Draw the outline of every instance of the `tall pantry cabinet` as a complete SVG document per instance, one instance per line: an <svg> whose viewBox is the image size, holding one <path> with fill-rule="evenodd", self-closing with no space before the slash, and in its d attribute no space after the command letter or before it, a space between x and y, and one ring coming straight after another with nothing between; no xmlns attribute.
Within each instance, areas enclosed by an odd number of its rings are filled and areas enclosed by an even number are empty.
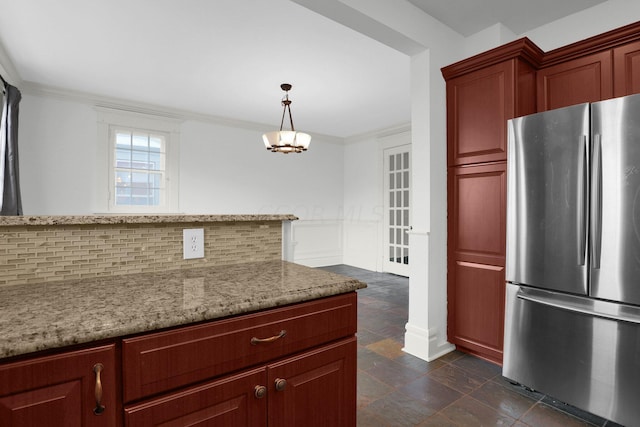
<svg viewBox="0 0 640 427"><path fill-rule="evenodd" d="M462 350L496 362L501 362L502 352L505 284L506 178L507 143L506 122L510 118L535 112L535 65L542 52L526 38L442 69L447 82L448 186L448 340Z"/></svg>
<svg viewBox="0 0 640 427"><path fill-rule="evenodd" d="M501 365L503 350L506 229L506 199L507 119L585 102L592 102L640 92L640 22L604 34L545 53L529 40L524 38L443 68L442 72L446 82L447 100L448 188L448 340L462 350Z"/></svg>

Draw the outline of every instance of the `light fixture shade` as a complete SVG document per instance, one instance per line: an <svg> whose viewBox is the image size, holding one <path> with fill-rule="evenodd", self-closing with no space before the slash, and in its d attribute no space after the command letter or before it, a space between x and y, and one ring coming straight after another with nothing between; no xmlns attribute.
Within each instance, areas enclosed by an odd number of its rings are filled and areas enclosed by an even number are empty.
<svg viewBox="0 0 640 427"><path fill-rule="evenodd" d="M282 101L283 109L282 119L279 131L274 131L263 134L263 141L267 149L273 152L289 153L294 152L299 153L308 149L311 138L310 134L296 132L293 123L290 107L291 102L288 97L288 92L291 88L290 84L284 83L280 86L285 92L285 96ZM287 110L289 111L290 130L282 130Z"/></svg>
<svg viewBox="0 0 640 427"><path fill-rule="evenodd" d="M310 144L311 136L305 133L293 131L274 131L263 134L263 141L267 149L273 152L280 152L285 153L296 152L298 153L307 150Z"/></svg>
<svg viewBox="0 0 640 427"><path fill-rule="evenodd" d="M297 145L301 147L305 150L307 150L310 144L311 138L312 137L308 134L300 132L297 132L296 139Z"/></svg>

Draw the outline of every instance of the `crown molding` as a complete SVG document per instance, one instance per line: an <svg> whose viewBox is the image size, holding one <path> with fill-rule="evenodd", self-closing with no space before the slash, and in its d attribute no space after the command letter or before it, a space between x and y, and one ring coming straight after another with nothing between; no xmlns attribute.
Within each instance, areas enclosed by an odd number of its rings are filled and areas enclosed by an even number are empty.
<svg viewBox="0 0 640 427"><path fill-rule="evenodd" d="M403 123L369 132L351 136L344 139L344 144L350 144L368 140L382 138L411 131L411 122L407 123Z"/></svg>
<svg viewBox="0 0 640 427"><path fill-rule="evenodd" d="M243 129L255 131L262 133L274 127L272 125L206 114L152 104L111 97L85 92L72 90L30 82L23 82L20 88L22 93L34 96L46 97L85 104L96 108L129 112L162 118L184 121L190 120ZM312 132L312 138L326 142L338 144L344 144L346 138Z"/></svg>

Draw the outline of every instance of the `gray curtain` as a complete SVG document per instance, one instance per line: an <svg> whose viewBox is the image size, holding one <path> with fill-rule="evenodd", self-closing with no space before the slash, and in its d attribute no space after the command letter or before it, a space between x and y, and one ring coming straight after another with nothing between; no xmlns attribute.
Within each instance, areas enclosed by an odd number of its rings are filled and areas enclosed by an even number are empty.
<svg viewBox="0 0 640 427"><path fill-rule="evenodd" d="M5 89L0 126L0 193L2 197L0 200L0 215L6 216L11 215L23 215L19 183L18 156L18 127L19 105L21 98L21 93L17 88L9 84L5 84Z"/></svg>

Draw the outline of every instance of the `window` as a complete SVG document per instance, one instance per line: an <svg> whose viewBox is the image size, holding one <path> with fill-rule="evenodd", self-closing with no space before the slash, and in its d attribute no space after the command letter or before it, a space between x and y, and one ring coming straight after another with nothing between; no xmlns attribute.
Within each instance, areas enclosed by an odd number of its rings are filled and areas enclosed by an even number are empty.
<svg viewBox="0 0 640 427"><path fill-rule="evenodd" d="M102 192L105 202L98 201L98 211L104 210L114 213L164 213L177 212L178 188L178 151L176 147L179 140L179 122L173 119L99 108L99 132L104 143L98 153L99 161L104 165L106 182L103 183L106 193Z"/></svg>
<svg viewBox="0 0 640 427"><path fill-rule="evenodd" d="M166 135L126 129L114 128L112 132L112 147L114 159L113 172L113 205L126 207L142 206L157 207L165 205L166 183Z"/></svg>

